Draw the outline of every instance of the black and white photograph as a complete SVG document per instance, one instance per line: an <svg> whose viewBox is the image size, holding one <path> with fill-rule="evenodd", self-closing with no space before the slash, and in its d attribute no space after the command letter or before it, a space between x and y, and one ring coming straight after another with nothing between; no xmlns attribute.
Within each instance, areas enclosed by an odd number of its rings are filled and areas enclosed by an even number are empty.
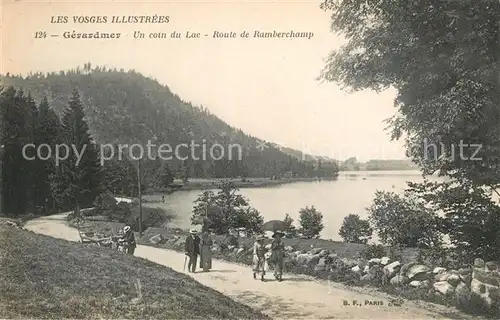
<svg viewBox="0 0 500 320"><path fill-rule="evenodd" d="M500 0L443 0L399 1L377 0L262 0L138 1L113 0L47 1L1 0L0 11L0 319L500 319Z"/></svg>

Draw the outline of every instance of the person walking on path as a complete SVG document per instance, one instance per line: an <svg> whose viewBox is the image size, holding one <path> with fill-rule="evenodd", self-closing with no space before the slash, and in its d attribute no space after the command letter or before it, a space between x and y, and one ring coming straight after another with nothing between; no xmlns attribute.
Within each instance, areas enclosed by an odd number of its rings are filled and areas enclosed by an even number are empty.
<svg viewBox="0 0 500 320"><path fill-rule="evenodd" d="M193 272L193 274L196 270L197 259L199 254L200 254L200 239L197 235L197 231L193 229L191 230L190 231L190 236L187 237L185 244L185 253L188 258L189 258L188 267L189 272Z"/></svg>
<svg viewBox="0 0 500 320"><path fill-rule="evenodd" d="M274 269L274 276L278 281L282 281L282 277L284 258L284 254L285 250L283 240L282 242L281 238L284 234L280 231L276 231L272 237L274 238L271 244L271 249L272 253L270 259L270 260L273 265Z"/></svg>
<svg viewBox="0 0 500 320"><path fill-rule="evenodd" d="M125 226L124 229L124 238L125 242L127 245L127 254L134 255L134 253L136 248L136 244L134 232L132 231L130 226Z"/></svg>
<svg viewBox="0 0 500 320"><path fill-rule="evenodd" d="M265 262L266 258L265 257L266 249L264 245L265 236L263 235L258 235L254 243L253 252L253 276L255 280L257 278L257 274L260 274L261 278L261 281L264 281L265 271Z"/></svg>
<svg viewBox="0 0 500 320"><path fill-rule="evenodd" d="M203 232L201 239L200 263L200 268L202 268L204 272L208 272L212 267L212 253L211 249L212 249L213 242L208 232Z"/></svg>

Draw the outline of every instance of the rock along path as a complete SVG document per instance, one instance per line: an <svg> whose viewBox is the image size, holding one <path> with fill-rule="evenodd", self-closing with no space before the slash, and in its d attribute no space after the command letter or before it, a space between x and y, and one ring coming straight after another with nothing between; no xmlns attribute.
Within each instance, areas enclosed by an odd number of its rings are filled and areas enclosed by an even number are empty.
<svg viewBox="0 0 500 320"><path fill-rule="evenodd" d="M309 277L288 274L284 274L282 283L275 281L271 273L265 276L269 279L266 283L253 279L250 267L218 260L213 260L213 270L207 273L199 272L190 275L197 281L222 293L238 301L263 312L276 319L442 319L473 318L458 312L453 308L422 302L404 301L401 307L389 306L390 301L395 298L372 289L348 287L340 284L330 284L326 281L318 281ZM77 231L66 224L66 213L30 220L24 228L40 234L72 241L80 241ZM183 272L184 260L184 255L174 251L139 245L134 253L137 256L171 268L176 271ZM382 302L382 305L365 305L365 301L376 303ZM352 301L357 301L360 305L355 307ZM345 306L344 301L348 302L351 306Z"/></svg>

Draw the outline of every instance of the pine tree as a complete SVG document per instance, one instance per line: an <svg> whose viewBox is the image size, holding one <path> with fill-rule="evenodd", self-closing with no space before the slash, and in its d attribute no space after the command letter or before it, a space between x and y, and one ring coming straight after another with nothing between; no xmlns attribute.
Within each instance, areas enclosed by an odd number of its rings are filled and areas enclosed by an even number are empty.
<svg viewBox="0 0 500 320"><path fill-rule="evenodd" d="M26 196L27 200L26 205L26 211L31 212L35 211L36 205L35 201L36 195L35 185L34 182L38 173L36 153L36 149L32 147L27 147L25 151L26 158L23 156L25 172L24 178L26 187ZM34 143L36 135L36 122L38 115L38 109L34 99L29 92L24 103L24 110L25 116L24 133L23 146Z"/></svg>
<svg viewBox="0 0 500 320"><path fill-rule="evenodd" d="M40 152L35 161L36 174L34 180L34 202L35 206L44 208L44 212L48 212L50 207L55 209L55 199L50 188L51 178L56 172L54 154L45 148L40 148ZM43 144L49 145L54 151L61 129L61 124L59 118L51 108L46 96L44 97L39 105L38 112L34 128L34 143L38 149ZM47 160L41 160L48 158Z"/></svg>
<svg viewBox="0 0 500 320"><path fill-rule="evenodd" d="M81 207L91 206L96 197L100 194L102 173L100 166L99 155L97 148L90 135L88 126L84 119L85 116L80 96L77 90L75 89L62 119L62 142L70 149L68 158L60 163L60 169L58 173L53 187L55 192L59 198L59 202L66 206L70 206L74 209L77 217ZM81 154L81 159L78 158L74 150Z"/></svg>
<svg viewBox="0 0 500 320"><path fill-rule="evenodd" d="M3 92L0 98L0 108L2 116L2 139L1 143L2 147L2 211L8 215L18 215L26 213L30 199L28 198L30 185L29 177L30 173L28 161L23 157L22 150L24 144L29 143L31 139L29 127L30 123L29 118L29 109L30 105L22 90L17 91L12 87L9 88Z"/></svg>

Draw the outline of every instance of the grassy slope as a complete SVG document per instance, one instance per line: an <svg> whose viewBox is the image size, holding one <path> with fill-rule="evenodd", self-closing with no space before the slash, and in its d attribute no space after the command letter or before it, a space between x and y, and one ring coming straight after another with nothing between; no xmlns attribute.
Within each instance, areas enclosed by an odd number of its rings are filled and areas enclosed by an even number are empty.
<svg viewBox="0 0 500 320"><path fill-rule="evenodd" d="M142 318L182 319L209 318L255 319L266 317L248 307L234 301L220 293L198 283L185 275L177 273L170 269L142 259L128 256L97 247L84 247L78 244L12 228L0 227L0 258L2 272L0 276L0 318ZM142 287L143 300L138 303L133 303L138 294L135 284L138 279Z"/></svg>

